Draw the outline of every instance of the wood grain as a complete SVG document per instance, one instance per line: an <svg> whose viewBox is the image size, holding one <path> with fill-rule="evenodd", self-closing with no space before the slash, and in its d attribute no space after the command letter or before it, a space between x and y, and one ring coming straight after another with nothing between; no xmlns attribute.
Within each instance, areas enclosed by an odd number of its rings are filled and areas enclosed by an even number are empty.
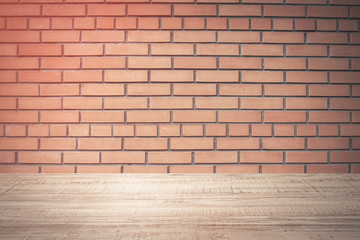
<svg viewBox="0 0 360 240"><path fill-rule="evenodd" d="M134 174L124 175L102 174L55 175L1 174L0 179L0 239L167 239L229 239L274 240L278 239L301 240L319 240L332 239L347 240L360 239L360 175L345 174L299 175L247 174L236 175L220 174L177 175L171 174Z"/></svg>

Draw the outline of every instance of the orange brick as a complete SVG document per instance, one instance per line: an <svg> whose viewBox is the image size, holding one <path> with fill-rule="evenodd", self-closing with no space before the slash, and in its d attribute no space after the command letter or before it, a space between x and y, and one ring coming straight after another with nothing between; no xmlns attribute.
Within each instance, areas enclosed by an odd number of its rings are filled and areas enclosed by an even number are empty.
<svg viewBox="0 0 360 240"><path fill-rule="evenodd" d="M41 173L75 173L75 167L73 166L42 166L41 169Z"/></svg>
<svg viewBox="0 0 360 240"><path fill-rule="evenodd" d="M156 123L163 122L170 122L170 112L168 111L143 111L139 110L137 111L128 111L127 114L127 122L132 123L143 123L158 122Z"/></svg>
<svg viewBox="0 0 360 240"><path fill-rule="evenodd" d="M41 164L60 164L61 162L61 153L59 152L19 152L18 155L18 162L21 163L27 163L32 164L36 163Z"/></svg>
<svg viewBox="0 0 360 240"><path fill-rule="evenodd" d="M227 29L227 23L226 19L222 18L207 18L206 21L206 25L208 30L223 30Z"/></svg>
<svg viewBox="0 0 360 240"><path fill-rule="evenodd" d="M331 98L330 101L330 109L334 109L338 110L345 109L352 109L356 110L360 108L360 99L352 98L353 99L345 98Z"/></svg>
<svg viewBox="0 0 360 240"><path fill-rule="evenodd" d="M155 42L170 42L170 32L168 31L128 31L128 41L131 42L142 42L146 43Z"/></svg>
<svg viewBox="0 0 360 240"><path fill-rule="evenodd" d="M244 56L283 56L283 47L279 45L269 45L247 44L243 44L241 47L241 55Z"/></svg>
<svg viewBox="0 0 360 240"><path fill-rule="evenodd" d="M216 112L214 111L206 111L203 110L199 111L173 111L173 121L176 122L216 122Z"/></svg>
<svg viewBox="0 0 360 240"><path fill-rule="evenodd" d="M294 136L295 132L294 127L294 125L283 124L279 125L280 124L275 124L274 127L274 136Z"/></svg>
<svg viewBox="0 0 360 240"><path fill-rule="evenodd" d="M345 83L357 83L359 82L359 78L360 74L357 72L331 72L330 75L330 82L333 83L340 83L344 84Z"/></svg>
<svg viewBox="0 0 360 240"><path fill-rule="evenodd" d="M261 59L259 58L220 58L220 64L219 62L220 68L221 69L261 69L262 67Z"/></svg>
<svg viewBox="0 0 360 240"><path fill-rule="evenodd" d="M168 124L161 124L163 125L159 125L159 135L164 137L167 136L180 136L180 125L172 124L166 125Z"/></svg>
<svg viewBox="0 0 360 240"><path fill-rule="evenodd" d="M0 57L0 68L1 70L20 69L38 69L39 67L39 59L34 57L21 58L19 57Z"/></svg>
<svg viewBox="0 0 360 240"><path fill-rule="evenodd" d="M264 32L263 35L263 42L266 43L304 43L304 33L296 32Z"/></svg>
<svg viewBox="0 0 360 240"><path fill-rule="evenodd" d="M349 86L345 85L338 85L334 86L328 85L310 85L309 88L309 95L312 96L350 96L350 91Z"/></svg>
<svg viewBox="0 0 360 240"><path fill-rule="evenodd" d="M52 125L50 128L50 136L61 137L59 136L63 137L67 136L67 126L65 125Z"/></svg>
<svg viewBox="0 0 360 240"><path fill-rule="evenodd" d="M216 16L217 12L216 7L215 5L196 5L192 4L190 5L180 5L180 4L174 6L174 15L177 16Z"/></svg>
<svg viewBox="0 0 360 240"><path fill-rule="evenodd" d="M117 55L115 56L124 55L147 55L148 53L148 45L146 44L106 44L105 47L105 54L108 55Z"/></svg>
<svg viewBox="0 0 360 240"><path fill-rule="evenodd" d="M289 56L322 56L326 57L327 55L327 48L326 46L310 45L304 46L306 45L287 45L286 48L286 55Z"/></svg>
<svg viewBox="0 0 360 240"><path fill-rule="evenodd" d="M170 169L170 173L198 173L213 173L213 167L211 166L171 166Z"/></svg>
<svg viewBox="0 0 360 240"><path fill-rule="evenodd" d="M122 148L122 139L118 138L80 138L78 141L78 146L79 150L121 150Z"/></svg>
<svg viewBox="0 0 360 240"><path fill-rule="evenodd" d="M280 31L292 31L293 29L293 20L291 19L273 19L273 30Z"/></svg>
<svg viewBox="0 0 360 240"><path fill-rule="evenodd" d="M239 80L239 73L236 71L223 71L215 70L217 71L209 70L203 70L205 71L200 70L198 71L196 71L196 81L199 82L220 82L218 81L225 82L238 82Z"/></svg>
<svg viewBox="0 0 360 240"><path fill-rule="evenodd" d="M286 98L286 109L327 109L328 107L326 98Z"/></svg>
<svg viewBox="0 0 360 240"><path fill-rule="evenodd" d="M0 90L0 96L38 96L38 89L39 89L38 85L32 84L20 84L22 85L16 84L2 84Z"/></svg>
<svg viewBox="0 0 360 240"><path fill-rule="evenodd" d="M147 109L148 105L147 98L138 97L124 98L119 98L115 97L113 98L105 98L104 101L104 108L107 109Z"/></svg>
<svg viewBox="0 0 360 240"><path fill-rule="evenodd" d="M249 136L249 124L240 124L242 125L234 124L229 124L228 126L229 136Z"/></svg>
<svg viewBox="0 0 360 240"><path fill-rule="evenodd" d="M283 72L279 71L241 71L241 81L244 83L254 82L258 83L263 82L280 83L284 82L284 76Z"/></svg>
<svg viewBox="0 0 360 240"><path fill-rule="evenodd" d="M42 111L41 114L41 122L44 123L78 123L79 121L79 112L77 111Z"/></svg>
<svg viewBox="0 0 360 240"><path fill-rule="evenodd" d="M196 108L199 109L238 109L238 98L234 98L226 97L227 98L221 97L198 97L195 99L196 103Z"/></svg>
<svg viewBox="0 0 360 240"><path fill-rule="evenodd" d="M125 5L121 4L89 4L87 9L89 17L90 16L124 16L125 14Z"/></svg>
<svg viewBox="0 0 360 240"><path fill-rule="evenodd" d="M82 65L83 69L118 69L125 68L125 58L123 57L88 57L82 59Z"/></svg>
<svg viewBox="0 0 360 240"><path fill-rule="evenodd" d="M30 124L32 125L28 125L28 135L31 137L38 137L45 136L43 137L49 136L49 125L44 125L34 124Z"/></svg>
<svg viewBox="0 0 360 240"><path fill-rule="evenodd" d="M79 84L50 84L52 85L47 84L46 85L42 85L40 89L40 95L43 96L72 96L79 95L80 93L80 91Z"/></svg>
<svg viewBox="0 0 360 240"><path fill-rule="evenodd" d="M165 166L124 166L124 173L167 173L167 167Z"/></svg>
<svg viewBox="0 0 360 240"><path fill-rule="evenodd" d="M175 18L173 17L169 18L163 17L165 18L161 18L161 28L167 30L173 29L177 30L182 29L182 18Z"/></svg>
<svg viewBox="0 0 360 240"><path fill-rule="evenodd" d="M329 112L323 111L313 111L309 112L309 122L320 122L324 123L333 122L349 122L350 120L350 114L349 112L341 111L333 111Z"/></svg>
<svg viewBox="0 0 360 240"><path fill-rule="evenodd" d="M41 83L50 82L52 83L57 82L61 82L61 72L59 71L19 71L19 82L37 82Z"/></svg>
<svg viewBox="0 0 360 240"><path fill-rule="evenodd" d="M262 173L304 173L304 166L302 165L263 165L262 168Z"/></svg>
<svg viewBox="0 0 360 240"><path fill-rule="evenodd" d="M177 71L171 70L153 70L150 72L151 76L151 82L193 82L194 80L194 76L193 71L187 70L175 70Z"/></svg>
<svg viewBox="0 0 360 240"><path fill-rule="evenodd" d="M44 16L85 16L86 12L85 14L86 8L85 10L85 5L70 5L72 4L62 5L57 4L55 5L52 4L48 5L43 5L43 7L42 11Z"/></svg>
<svg viewBox="0 0 360 240"><path fill-rule="evenodd" d="M171 144L170 148L173 150L212 150L214 147L214 139L210 138L173 138L170 140Z"/></svg>
<svg viewBox="0 0 360 240"><path fill-rule="evenodd" d="M147 82L148 78L148 73L147 71L137 70L126 70L122 71L112 70L107 70L109 71L105 71L105 76L104 78L105 82Z"/></svg>
<svg viewBox="0 0 360 240"><path fill-rule="evenodd" d="M50 18L40 17L42 18L29 18L29 28L32 29L50 29Z"/></svg>
<svg viewBox="0 0 360 240"><path fill-rule="evenodd" d="M97 17L96 20L96 25L97 29L114 29L115 23L114 19L113 18L105 17ZM122 29L120 28L122 27L118 28L118 29Z"/></svg>
<svg viewBox="0 0 360 240"><path fill-rule="evenodd" d="M168 143L167 139L161 138L125 138L124 141L124 149L127 150L166 150L168 147Z"/></svg>
<svg viewBox="0 0 360 240"><path fill-rule="evenodd" d="M289 163L326 163L327 161L327 152L317 152L319 151L313 152L299 152L295 151L297 152L286 152L286 162Z"/></svg>
<svg viewBox="0 0 360 240"><path fill-rule="evenodd" d="M219 114L219 122L261 122L261 112L259 111L220 111Z"/></svg>
<svg viewBox="0 0 360 240"><path fill-rule="evenodd" d="M338 125L331 125L325 124L327 125L319 125L319 136L338 136L339 134L339 130Z"/></svg>
<svg viewBox="0 0 360 240"><path fill-rule="evenodd" d="M89 125L81 124L77 124L75 125L69 125L69 136L78 136L76 137L85 136L89 136L90 134L90 130Z"/></svg>
<svg viewBox="0 0 360 240"><path fill-rule="evenodd" d="M217 55L233 55L238 56L239 54L239 48L237 45L231 44L197 44L197 54L198 56L203 55L212 55L210 56Z"/></svg>
<svg viewBox="0 0 360 240"><path fill-rule="evenodd" d="M87 18L75 18L74 21L74 28L77 29L87 29L87 30L91 29L95 29L95 18L85 17Z"/></svg>
<svg viewBox="0 0 360 240"><path fill-rule="evenodd" d="M148 160L149 164L190 164L191 162L191 152L149 152L148 155Z"/></svg>
<svg viewBox="0 0 360 240"><path fill-rule="evenodd" d="M297 128L297 136L316 136L316 125L298 125Z"/></svg>
<svg viewBox="0 0 360 240"><path fill-rule="evenodd" d="M219 15L222 16L261 16L261 6L259 5L220 5L219 10Z"/></svg>
<svg viewBox="0 0 360 240"><path fill-rule="evenodd" d="M17 99L15 98L6 98L2 97L0 103L0 109L3 110L14 110L18 107L16 106L17 104Z"/></svg>
<svg viewBox="0 0 360 240"><path fill-rule="evenodd" d="M15 71L11 71L1 72L0 70L0 83L12 82L16 82L16 73Z"/></svg>
<svg viewBox="0 0 360 240"><path fill-rule="evenodd" d="M256 137L261 136L272 136L272 126L269 124L252 124L251 127L251 135Z"/></svg>
<svg viewBox="0 0 360 240"><path fill-rule="evenodd" d="M192 109L193 107L193 99L189 97L151 97L150 100L150 109Z"/></svg>
<svg viewBox="0 0 360 240"><path fill-rule="evenodd" d="M223 32L219 32L218 35L218 41L221 43L260 43L260 33L258 32L229 32L225 31Z"/></svg>
<svg viewBox="0 0 360 240"><path fill-rule="evenodd" d="M307 169L307 173L348 173L348 165L308 165Z"/></svg>
<svg viewBox="0 0 360 240"><path fill-rule="evenodd" d="M315 17L319 18L324 17L329 18L347 18L348 16L348 8L346 7L341 7L335 6L337 7L331 6L309 6L307 10L308 17Z"/></svg>
<svg viewBox="0 0 360 240"><path fill-rule="evenodd" d="M71 58L67 57L59 58L61 57L55 57L53 58L42 58L42 66L41 64L42 69L80 69L80 58L74 58L76 57Z"/></svg>
<svg viewBox="0 0 360 240"><path fill-rule="evenodd" d="M325 149L323 150L332 149L349 149L349 139L343 138L309 138L308 141L308 149Z"/></svg>
<svg viewBox="0 0 360 240"><path fill-rule="evenodd" d="M182 125L182 134L184 137L195 136L203 136L203 125L195 124L186 124Z"/></svg>
<svg viewBox="0 0 360 240"><path fill-rule="evenodd" d="M102 82L102 71L83 70L78 70L80 71L65 71L64 74L64 82Z"/></svg>
<svg viewBox="0 0 360 240"><path fill-rule="evenodd" d="M100 173L104 174L105 173L109 173L113 174L116 173L120 173L121 171L121 167L119 166L78 166L77 169L77 173Z"/></svg>
<svg viewBox="0 0 360 240"><path fill-rule="evenodd" d="M38 140L34 138L1 138L0 141L0 149L9 151L10 150L38 150Z"/></svg>
<svg viewBox="0 0 360 240"><path fill-rule="evenodd" d="M190 29L194 30L199 29L204 29L205 27L205 19L203 18L184 18L184 29Z"/></svg>
<svg viewBox="0 0 360 240"><path fill-rule="evenodd" d="M79 42L80 40L80 32L78 31L45 31L41 33L42 41L45 42L52 42L56 43L61 42Z"/></svg>
<svg viewBox="0 0 360 240"><path fill-rule="evenodd" d="M2 4L0 12L1 17L2 16L40 16L40 5L20 5L6 4Z"/></svg>
<svg viewBox="0 0 360 240"><path fill-rule="evenodd" d="M24 42L28 43L31 42L31 43L40 42L40 32L36 31L2 31L2 33L0 36L0 42Z"/></svg>
<svg viewBox="0 0 360 240"><path fill-rule="evenodd" d="M311 70L349 70L350 65L348 59L335 59L331 58L327 59L318 59L312 58L308 60L309 68Z"/></svg>
<svg viewBox="0 0 360 240"><path fill-rule="evenodd" d="M257 138L249 138L243 137L245 138L217 138L217 149L220 150L235 150L240 149L238 150L249 149L259 149L260 145L259 139Z"/></svg>
<svg viewBox="0 0 360 240"><path fill-rule="evenodd" d="M265 85L265 96L306 96L306 86L304 85L292 85L288 84L274 85L267 84L269 85Z"/></svg>
<svg viewBox="0 0 360 240"><path fill-rule="evenodd" d="M263 149L267 150L278 149L280 150L285 149L305 149L305 142L304 138L265 138L261 141L263 141Z"/></svg>
<svg viewBox="0 0 360 240"><path fill-rule="evenodd" d="M285 17L305 17L305 7L303 6L287 6L269 5L265 5L264 8L264 16L269 17L269 16L274 17L274 16Z"/></svg>
<svg viewBox="0 0 360 240"><path fill-rule="evenodd" d="M64 163L67 164L88 164L92 163L95 164L99 163L99 153L97 152L65 152L64 155Z"/></svg>
<svg viewBox="0 0 360 240"><path fill-rule="evenodd" d="M55 17L51 18L51 28L55 30L59 30L60 29L62 30L69 29L69 30L73 28L73 18L69 17Z"/></svg>
<svg viewBox="0 0 360 240"><path fill-rule="evenodd" d="M195 163L221 163L219 164L228 163L237 163L237 152L195 152Z"/></svg>
<svg viewBox="0 0 360 240"><path fill-rule="evenodd" d="M103 152L102 155L102 163L105 164L111 164L130 163L145 163L145 153L143 152L115 152L111 151L113 152Z"/></svg>
<svg viewBox="0 0 360 240"><path fill-rule="evenodd" d="M131 16L170 16L171 14L171 5L163 4L150 5L148 4L132 4L128 5L128 14Z"/></svg>
<svg viewBox="0 0 360 240"><path fill-rule="evenodd" d="M282 163L283 161L283 153L281 152L253 152L241 151L240 154L240 163Z"/></svg>
<svg viewBox="0 0 360 240"><path fill-rule="evenodd" d="M177 69L215 69L217 65L216 60L216 58L206 57L197 58L195 57L175 57L174 60L174 68Z"/></svg>
<svg viewBox="0 0 360 240"><path fill-rule="evenodd" d="M123 42L124 40L124 32L122 31L111 31L103 30L100 35L98 31L82 31L82 42L101 42L99 43L106 42Z"/></svg>
<svg viewBox="0 0 360 240"><path fill-rule="evenodd" d="M86 123L115 123L124 122L124 112L122 111L111 111L108 110L104 111L82 111L81 114L81 122Z"/></svg>
<svg viewBox="0 0 360 240"><path fill-rule="evenodd" d="M20 45L19 48L19 55L22 56L61 56L62 54L62 46L60 45L49 45L45 44L39 45L38 44L34 45L30 44L25 44L27 45Z"/></svg>
<svg viewBox="0 0 360 240"><path fill-rule="evenodd" d="M123 30L130 29L128 30L137 28L137 19L134 17L119 17L121 18L116 18L115 21L116 29L125 29ZM110 28L113 29L113 27ZM112 24L113 26L113 23Z"/></svg>
<svg viewBox="0 0 360 240"><path fill-rule="evenodd" d="M330 152L330 162L335 163L340 163L353 162L357 163L360 162L360 152L358 151L339 151L335 152Z"/></svg>
<svg viewBox="0 0 360 240"><path fill-rule="evenodd" d="M259 173L259 166L255 165L218 165L220 166L216 166L216 173Z"/></svg>
<svg viewBox="0 0 360 240"><path fill-rule="evenodd" d="M39 120L39 116L38 112L32 111L0 111L0 123L37 123Z"/></svg>
<svg viewBox="0 0 360 240"><path fill-rule="evenodd" d="M61 98L38 97L37 97L35 98L21 98L18 100L19 108L20 109L61 109Z"/></svg>
<svg viewBox="0 0 360 240"><path fill-rule="evenodd" d="M151 55L193 55L194 53L194 48L192 44L152 44L151 47Z"/></svg>
<svg viewBox="0 0 360 240"><path fill-rule="evenodd" d="M346 33L331 33L309 32L307 35L307 42L313 44L313 43L332 44L344 44L348 41Z"/></svg>
<svg viewBox="0 0 360 240"><path fill-rule="evenodd" d="M110 125L91 125L91 136L111 136L112 134L112 126Z"/></svg>
<svg viewBox="0 0 360 240"><path fill-rule="evenodd" d="M240 19L234 18L230 18L229 21L229 29L232 30L248 30L250 27L250 23L249 19L245 19L239 18Z"/></svg>
<svg viewBox="0 0 360 240"><path fill-rule="evenodd" d="M124 85L122 84L113 84L109 85L101 84L82 84L81 87L81 92L83 96L115 96L124 95Z"/></svg>
<svg viewBox="0 0 360 240"><path fill-rule="evenodd" d="M274 69L274 70L278 69L283 70L281 69L289 70L289 69L293 70L297 70L301 69L305 70L306 68L306 60L304 59L297 59L283 58L285 59L277 58L268 58L264 59L264 68L267 69Z"/></svg>
<svg viewBox="0 0 360 240"><path fill-rule="evenodd" d="M39 167L37 166L0 166L0 173L39 173Z"/></svg>
<svg viewBox="0 0 360 240"><path fill-rule="evenodd" d="M174 87L174 95L188 96L199 95L204 95L208 96L212 95L216 95L216 84L175 84Z"/></svg>
<svg viewBox="0 0 360 240"><path fill-rule="evenodd" d="M162 68L160 69L167 68L171 68L171 58L169 57L128 57L128 68L137 69L157 69Z"/></svg>
<svg viewBox="0 0 360 240"><path fill-rule="evenodd" d="M127 91L128 95L142 95L146 96L157 95L170 95L170 85L168 84L129 84L128 87Z"/></svg>
<svg viewBox="0 0 360 240"><path fill-rule="evenodd" d="M266 97L268 98L248 98L245 97L241 98L241 109L283 109L283 99L281 98L272 98Z"/></svg>
<svg viewBox="0 0 360 240"><path fill-rule="evenodd" d="M91 56L95 55L100 56L98 55L103 55L103 45L101 44L65 44L64 47L64 55L67 56Z"/></svg>
<svg viewBox="0 0 360 240"><path fill-rule="evenodd" d="M136 125L136 136L143 137L156 137L158 132L158 128L157 125L152 125L146 124L138 125L140 124Z"/></svg>
<svg viewBox="0 0 360 240"><path fill-rule="evenodd" d="M11 137L17 137L15 136L21 137L21 136L25 137L27 134L26 125L7 125L5 128L5 132L6 136Z"/></svg>
<svg viewBox="0 0 360 240"><path fill-rule="evenodd" d="M290 72L286 72L286 81L289 83L327 83L327 73L325 72L316 72L292 71L288 71Z"/></svg>
<svg viewBox="0 0 360 240"><path fill-rule="evenodd" d="M114 125L113 128L113 135L116 136L135 136L135 132L134 127L133 125Z"/></svg>
<svg viewBox="0 0 360 240"><path fill-rule="evenodd" d="M43 150L75 150L76 148L76 139L72 138L44 138L40 139L40 149Z"/></svg>
<svg viewBox="0 0 360 240"><path fill-rule="evenodd" d="M283 123L290 122L306 122L306 112L298 111L272 111L270 112L264 112L264 122L285 122Z"/></svg>
<svg viewBox="0 0 360 240"><path fill-rule="evenodd" d="M216 42L216 32L214 31L174 31L173 35L174 41L175 42Z"/></svg>

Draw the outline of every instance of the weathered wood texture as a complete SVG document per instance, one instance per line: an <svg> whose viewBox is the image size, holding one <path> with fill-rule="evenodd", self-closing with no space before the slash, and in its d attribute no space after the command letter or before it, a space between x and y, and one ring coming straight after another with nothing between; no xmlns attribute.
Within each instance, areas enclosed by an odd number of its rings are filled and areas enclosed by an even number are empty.
<svg viewBox="0 0 360 240"><path fill-rule="evenodd" d="M360 239L360 175L271 175L267 174L257 175L248 174L238 175L137 175L37 175L3 174L0 178L0 239L167 239L228 239L275 240L279 239L300 240L321 240L330 239L347 240Z"/></svg>

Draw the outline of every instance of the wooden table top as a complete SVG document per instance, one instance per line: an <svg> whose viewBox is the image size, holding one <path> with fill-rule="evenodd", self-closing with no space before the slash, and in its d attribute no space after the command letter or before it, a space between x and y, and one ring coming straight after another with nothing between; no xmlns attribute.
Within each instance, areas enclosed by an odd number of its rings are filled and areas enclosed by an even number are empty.
<svg viewBox="0 0 360 240"><path fill-rule="evenodd" d="M279 239L300 240L319 240L332 239L347 240L360 239L360 175L348 174L321 174L317 175L303 174L282 175L278 174L187 174L183 175L165 174L125 174L121 175L105 174L48 175L42 174L33 175L27 174L1 174L0 179L0 239L136 239L228 239L275 240Z"/></svg>

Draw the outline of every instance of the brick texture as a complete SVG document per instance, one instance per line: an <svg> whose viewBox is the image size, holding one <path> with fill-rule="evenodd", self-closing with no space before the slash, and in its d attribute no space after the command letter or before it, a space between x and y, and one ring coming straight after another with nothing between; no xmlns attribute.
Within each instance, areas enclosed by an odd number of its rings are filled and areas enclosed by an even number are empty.
<svg viewBox="0 0 360 240"><path fill-rule="evenodd" d="M360 173L360 64L359 3L355 1L310 0L128 0L2 0L0 7L0 172L37 173Z"/></svg>

